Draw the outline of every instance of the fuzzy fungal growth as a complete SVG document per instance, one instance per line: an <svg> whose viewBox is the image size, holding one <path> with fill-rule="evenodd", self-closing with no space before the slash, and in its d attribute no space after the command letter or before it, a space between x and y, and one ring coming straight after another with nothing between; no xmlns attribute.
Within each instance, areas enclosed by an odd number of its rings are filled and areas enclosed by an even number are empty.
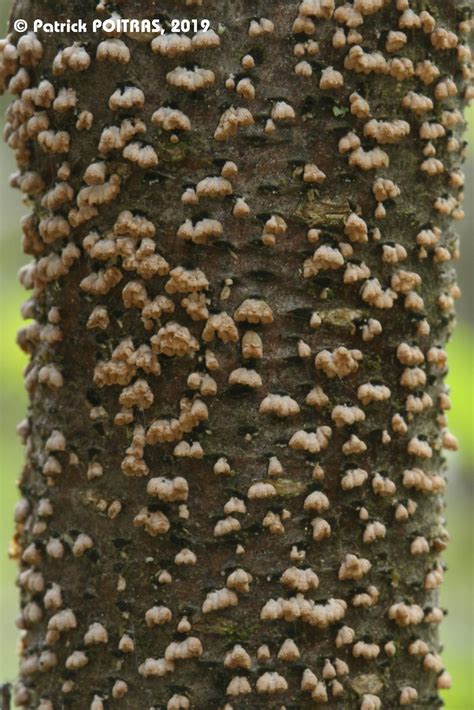
<svg viewBox="0 0 474 710"><path fill-rule="evenodd" d="M12 554L18 563L20 667L13 693L15 705L28 710L139 710L307 710L321 704L336 710L440 706L438 691L449 686L437 630L444 614L437 597L443 577L445 464L443 450L457 447L447 428L446 352L459 293L452 264L459 252L453 222L463 217L463 106L472 96L469 3L455 0L241 0L163 0L78 3L22 0L15 3L9 35L0 42L0 87L12 93L4 134L19 166L11 181L33 207L22 221L23 247L30 260L18 277L30 294L21 311L27 322L17 340L31 358L24 375L31 406L18 432L26 446ZM13 19L76 17L86 19L161 17L167 31L161 36L122 32L48 35L14 32ZM170 18L210 19L210 27L173 34L166 22Z"/></svg>

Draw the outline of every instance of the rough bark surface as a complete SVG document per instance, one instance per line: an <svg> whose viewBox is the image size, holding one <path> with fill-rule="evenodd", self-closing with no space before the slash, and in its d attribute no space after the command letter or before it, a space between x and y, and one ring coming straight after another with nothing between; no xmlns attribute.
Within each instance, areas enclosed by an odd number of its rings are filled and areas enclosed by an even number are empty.
<svg viewBox="0 0 474 710"><path fill-rule="evenodd" d="M25 318L35 318L19 335L20 346L32 354L25 381L31 399L28 420L19 428L27 447L13 551L20 563L22 650L16 704L36 710L287 708L434 708L442 704L437 691L450 685L440 657L438 587L442 580L444 449L456 446L446 427L445 344L452 325L457 245L451 222L462 217L463 101L469 98L471 3L372 0L175 1L78 2L18 0L13 15L27 20L107 17L112 9L125 18L209 18L213 32L157 40L145 35L10 35L1 45L5 86L16 96L8 112L6 136L20 167L12 182L31 200L32 214L23 221L25 251L35 258L20 277L33 296L24 305Z"/></svg>

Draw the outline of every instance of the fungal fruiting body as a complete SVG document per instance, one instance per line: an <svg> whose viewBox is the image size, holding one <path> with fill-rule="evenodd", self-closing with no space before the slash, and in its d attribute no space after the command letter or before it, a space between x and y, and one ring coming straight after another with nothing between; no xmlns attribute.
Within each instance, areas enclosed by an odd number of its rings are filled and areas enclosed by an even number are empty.
<svg viewBox="0 0 474 710"><path fill-rule="evenodd" d="M447 428L446 344L459 291L451 263L459 254L451 222L463 217L463 105L471 96L470 11L452 0L414 1L273 0L236 15L232 3L150 2L144 12L209 18L211 28L152 36L131 33L87 34L80 38L11 33L0 43L1 85L13 95L4 132L19 166L11 180L34 206L22 222L23 246L32 261L20 271L20 281L31 293L21 310L28 323L17 340L31 358L24 377L31 407L19 431L28 452L21 478L13 553L19 564L21 663L14 695L18 707L54 710L63 707L102 710L110 705L137 708L308 708L316 705L367 710L404 705L435 707L450 680L440 656L438 590L443 578L445 450L457 447ZM116 16L105 0L85 15ZM22 16L30 22L39 4L21 3ZM134 3L119 4L124 15L133 13ZM66 2L58 2L58 14L72 10Z"/></svg>

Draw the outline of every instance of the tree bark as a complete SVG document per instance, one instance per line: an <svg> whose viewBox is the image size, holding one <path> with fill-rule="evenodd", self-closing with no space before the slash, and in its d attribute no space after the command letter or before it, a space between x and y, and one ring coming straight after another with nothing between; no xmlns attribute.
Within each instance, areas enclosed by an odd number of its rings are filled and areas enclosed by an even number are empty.
<svg viewBox="0 0 474 710"><path fill-rule="evenodd" d="M28 197L33 211L23 220L24 248L34 259L21 273L21 282L33 292L22 311L35 320L19 333L19 343L32 357L25 376L30 399L28 418L20 427L28 455L21 477L14 554L19 561L21 661L15 704L39 710L125 708L162 709L327 708L436 708L449 677L440 658L438 588L443 578L445 450L456 446L447 429L446 345L458 294L452 262L459 253L452 222L462 217L463 104L470 95L471 57L468 42L472 4L449 1L315 0L145 2L117 0L112 7L124 18L160 17L168 33L160 39L141 33L17 34L13 20L106 19L109 3L17 0L10 34L2 45L5 85L15 96L7 115L6 135L20 166L12 181ZM209 19L212 32L172 36L166 23L175 18Z"/></svg>
<svg viewBox="0 0 474 710"><path fill-rule="evenodd" d="M10 710L11 704L10 706L11 696L11 688L10 684L3 684L1 687L1 697L0 695L1 703L1 710Z"/></svg>

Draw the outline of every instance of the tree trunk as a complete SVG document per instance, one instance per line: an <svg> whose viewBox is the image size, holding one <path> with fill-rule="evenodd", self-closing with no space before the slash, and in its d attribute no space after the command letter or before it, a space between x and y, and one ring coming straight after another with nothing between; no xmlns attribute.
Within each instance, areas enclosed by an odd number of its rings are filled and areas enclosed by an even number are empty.
<svg viewBox="0 0 474 710"><path fill-rule="evenodd" d="M6 135L20 166L12 181L29 198L33 212L23 220L23 247L35 260L22 271L21 282L33 291L22 312L32 322L19 333L19 343L32 357L25 376L30 399L28 418L19 428L27 449L13 550L19 561L21 663L14 701L23 708L215 710L337 708L434 708L442 704L437 691L450 685L440 657L438 589L443 577L445 465L442 450L456 445L446 428L445 343L450 333L457 288L452 263L459 252L451 221L462 217L463 104L470 94L470 3L451 0L353 0L184 1L118 0L111 6L123 18L160 18L168 34L125 31L109 36L91 29L92 21L110 17L107 1L16 0L9 37L2 44L5 84L16 97L8 110ZM84 18L90 27L84 34L13 31L14 18L29 22ZM209 19L212 30L176 34L168 33L171 19Z"/></svg>

